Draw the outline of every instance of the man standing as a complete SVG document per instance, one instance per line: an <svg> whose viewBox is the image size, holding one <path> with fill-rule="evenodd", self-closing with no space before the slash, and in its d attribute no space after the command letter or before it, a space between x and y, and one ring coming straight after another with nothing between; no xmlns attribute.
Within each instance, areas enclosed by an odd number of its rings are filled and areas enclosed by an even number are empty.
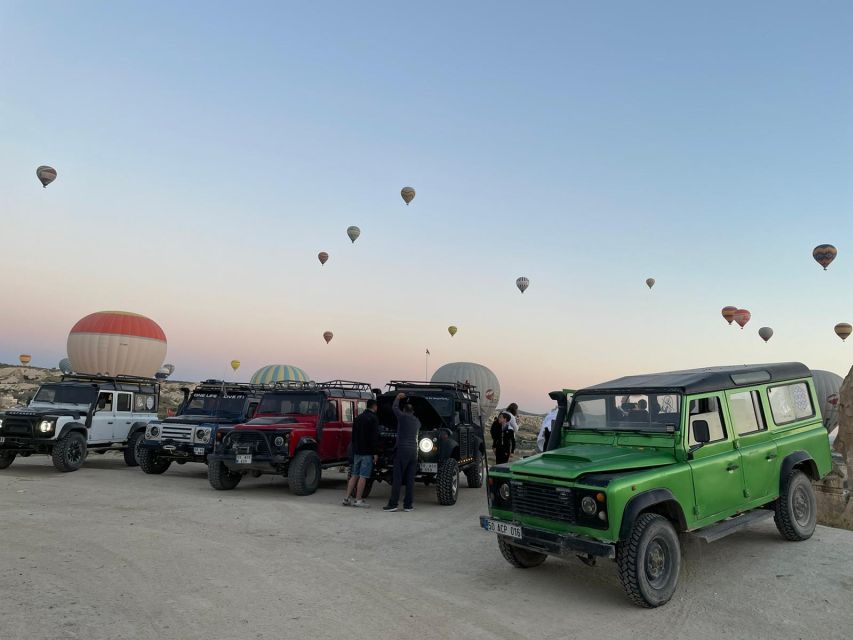
<svg viewBox="0 0 853 640"><path fill-rule="evenodd" d="M378 460L379 434L379 422L377 416L377 402L372 399L366 402L366 409L353 421L352 434L352 449L353 457L351 469L351 476L348 483L346 496L342 505L358 507L370 507L362 497L366 484L372 473L374 465ZM354 502L350 499L355 488L356 493Z"/></svg>
<svg viewBox="0 0 853 640"><path fill-rule="evenodd" d="M397 420L397 436L393 467L393 474L392 489L388 504L382 510L389 512L397 511L402 482L405 481L406 491L404 502L404 511L409 512L413 510L413 502L414 480L417 468L417 438L421 425L420 421L414 414L414 407L407 401L401 409L400 404L406 395L402 393L398 393L393 403L392 407Z"/></svg>

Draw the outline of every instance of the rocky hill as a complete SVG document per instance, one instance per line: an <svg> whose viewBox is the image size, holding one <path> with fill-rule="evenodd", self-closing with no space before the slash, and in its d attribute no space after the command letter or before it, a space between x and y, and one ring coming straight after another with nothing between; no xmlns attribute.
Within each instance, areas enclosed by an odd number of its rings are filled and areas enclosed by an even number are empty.
<svg viewBox="0 0 853 640"><path fill-rule="evenodd" d="M60 380L62 373L57 369L51 369L5 364L0 363L0 412L23 403L35 394L40 384ZM194 383L179 381L163 381L161 389L161 397L159 410L161 417L165 417L167 411L175 409L183 398L182 387L194 388Z"/></svg>

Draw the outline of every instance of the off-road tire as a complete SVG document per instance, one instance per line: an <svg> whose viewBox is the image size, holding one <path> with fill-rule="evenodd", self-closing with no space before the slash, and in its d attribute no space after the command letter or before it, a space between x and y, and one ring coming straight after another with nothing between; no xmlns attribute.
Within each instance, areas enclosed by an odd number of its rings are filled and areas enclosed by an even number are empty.
<svg viewBox="0 0 853 640"><path fill-rule="evenodd" d="M628 539L621 542L617 548L617 562L619 579L628 597L638 606L649 608L661 606L670 600L677 587L681 561L680 545L676 531L671 522L659 514L645 513L637 518Z"/></svg>
<svg viewBox="0 0 853 640"><path fill-rule="evenodd" d="M291 492L300 496L311 495L316 491L319 485L322 471L318 454L312 450L305 450L298 452L289 466L288 473L288 478Z"/></svg>
<svg viewBox="0 0 853 640"><path fill-rule="evenodd" d="M815 531L817 510L816 497L810 480L801 470L794 470L785 480L780 496L775 505L774 521L780 534L786 539L792 541L802 541L811 537Z"/></svg>
<svg viewBox="0 0 853 640"><path fill-rule="evenodd" d="M524 569L537 567L544 563L547 558L547 554L532 551L515 546L508 542L504 536L498 535L497 537L498 545L502 555L509 563L515 567Z"/></svg>
<svg viewBox="0 0 853 640"><path fill-rule="evenodd" d="M171 460L160 458L153 450L143 447L139 447L136 456L136 461L143 472L147 474L158 475L163 473L171 466Z"/></svg>
<svg viewBox="0 0 853 640"><path fill-rule="evenodd" d="M13 462L17 456L17 452L0 452L0 470L8 468Z"/></svg>
<svg viewBox="0 0 853 640"><path fill-rule="evenodd" d="M222 461L217 460L215 461L210 461L208 465L208 477L210 485L215 489L220 490L232 490L238 485L243 477L241 473L230 471Z"/></svg>
<svg viewBox="0 0 853 640"><path fill-rule="evenodd" d="M464 470L467 482L468 488L482 488L486 472L483 456L478 454L473 464Z"/></svg>
<svg viewBox="0 0 853 640"><path fill-rule="evenodd" d="M455 504L458 496L459 476L459 466L457 460L451 458L440 464L436 478L436 491L438 503L445 506L450 506Z"/></svg>
<svg viewBox="0 0 853 640"><path fill-rule="evenodd" d="M127 466L132 467L140 466L137 457L137 456L140 443L144 437L144 431L141 430L134 433L129 439L126 447L123 452L124 460Z"/></svg>
<svg viewBox="0 0 853 640"><path fill-rule="evenodd" d="M87 445L85 437L80 433L75 431L62 436L54 446L52 452L52 462L56 469L63 472L70 472L75 471L81 467L85 461L87 453Z"/></svg>

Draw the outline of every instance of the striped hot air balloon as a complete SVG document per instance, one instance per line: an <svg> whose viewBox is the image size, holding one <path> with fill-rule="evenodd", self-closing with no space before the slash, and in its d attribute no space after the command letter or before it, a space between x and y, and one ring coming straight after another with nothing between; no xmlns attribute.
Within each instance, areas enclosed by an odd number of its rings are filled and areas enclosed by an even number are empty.
<svg viewBox="0 0 853 640"><path fill-rule="evenodd" d="M31 360L31 356L28 354L23 354L19 355L19 360L22 365L28 365Z"/></svg>
<svg viewBox="0 0 853 640"><path fill-rule="evenodd" d="M310 380L308 374L302 369L295 366L283 364L265 366L257 370L253 375L251 379L251 383L256 384L266 384L281 381L299 381L306 382Z"/></svg>
<svg viewBox="0 0 853 640"><path fill-rule="evenodd" d="M401 196L407 206L413 200L416 194L415 189L409 186L402 188L401 192Z"/></svg>
<svg viewBox="0 0 853 640"><path fill-rule="evenodd" d="M161 327L151 319L135 313L120 311L102 311L88 315L77 322L70 331L67 343L68 358L74 371L80 373L111 375L126 375L152 378L162 365L166 355L167 347L166 337Z"/></svg>
<svg viewBox="0 0 853 640"><path fill-rule="evenodd" d="M749 322L751 318L751 314L749 310L743 309L739 309L734 312L733 317L735 322L743 329L745 325Z"/></svg>
<svg viewBox="0 0 853 640"><path fill-rule="evenodd" d="M519 290L523 294L529 286L530 282L528 278L521 276L523 277L518 277L516 281L516 285Z"/></svg>
<svg viewBox="0 0 853 640"><path fill-rule="evenodd" d="M721 314L730 326L734 320L734 316L738 309L738 308L734 306L727 306L721 309Z"/></svg>
<svg viewBox="0 0 853 640"><path fill-rule="evenodd" d="M835 325L834 330L837 336L841 338L844 342L853 332L853 326L848 323L839 323Z"/></svg>
<svg viewBox="0 0 853 640"><path fill-rule="evenodd" d="M822 244L817 246L813 250L813 258L826 270L829 265L837 256L837 251L836 247L830 244Z"/></svg>
<svg viewBox="0 0 853 640"><path fill-rule="evenodd" d="M56 170L52 167L46 165L42 165L37 168L36 172L39 180L45 188L56 179L57 175Z"/></svg>

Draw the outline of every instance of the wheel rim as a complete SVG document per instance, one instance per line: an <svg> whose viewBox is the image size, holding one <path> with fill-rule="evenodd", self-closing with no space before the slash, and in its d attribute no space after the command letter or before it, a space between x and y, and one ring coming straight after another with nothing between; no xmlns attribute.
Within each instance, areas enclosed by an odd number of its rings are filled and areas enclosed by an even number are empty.
<svg viewBox="0 0 853 640"><path fill-rule="evenodd" d="M307 466L305 477L306 484L312 485L316 482L317 478L317 466L313 464Z"/></svg>
<svg viewBox="0 0 853 640"><path fill-rule="evenodd" d="M663 587L669 579L671 568L670 556L668 547L658 537L649 542L646 554L645 569L646 576L650 585L656 589Z"/></svg>
<svg viewBox="0 0 853 640"><path fill-rule="evenodd" d="M808 494L804 486L798 486L793 493L792 500L792 511L796 522L801 526L807 526L810 522L812 509Z"/></svg>
<svg viewBox="0 0 853 640"><path fill-rule="evenodd" d="M73 440L69 444L66 455L67 462L71 464L75 464L79 463L82 459L83 449L81 443L77 440Z"/></svg>

